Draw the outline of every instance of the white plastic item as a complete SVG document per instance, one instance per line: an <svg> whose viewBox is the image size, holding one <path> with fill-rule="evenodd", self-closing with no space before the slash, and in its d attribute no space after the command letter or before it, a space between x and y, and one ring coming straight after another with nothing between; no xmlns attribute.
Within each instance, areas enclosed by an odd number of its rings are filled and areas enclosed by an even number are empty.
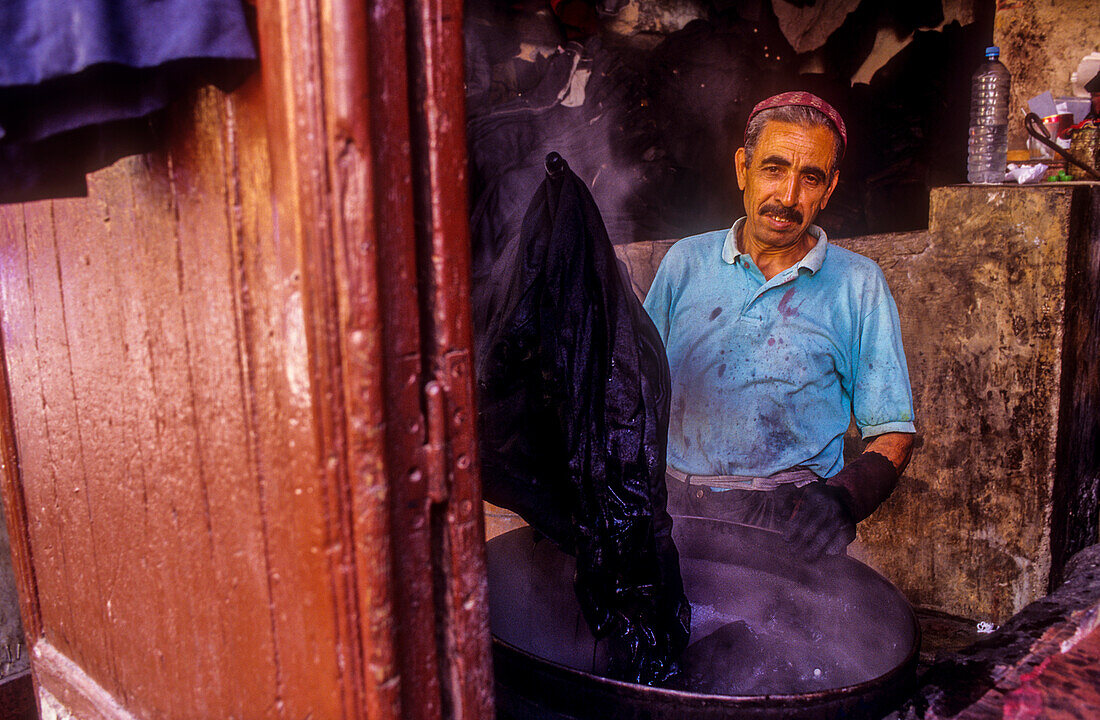
<svg viewBox="0 0 1100 720"><path fill-rule="evenodd" d="M1075 71L1071 73L1070 82L1072 94L1077 97L1086 98L1090 97L1090 93L1083 87L1087 83L1100 72L1100 52L1092 52L1082 58Z"/></svg>

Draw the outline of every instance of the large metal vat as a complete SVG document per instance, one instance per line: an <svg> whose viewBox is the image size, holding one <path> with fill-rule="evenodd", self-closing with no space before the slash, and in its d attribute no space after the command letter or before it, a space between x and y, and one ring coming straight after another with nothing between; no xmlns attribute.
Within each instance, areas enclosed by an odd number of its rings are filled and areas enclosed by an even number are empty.
<svg viewBox="0 0 1100 720"><path fill-rule="evenodd" d="M573 561L546 540L537 542L530 527L498 535L488 543L490 605L498 710L501 720L707 720L719 718L804 718L808 720L882 717L909 692L915 675L920 631L913 610L897 589L868 567L848 557L831 557L811 565L787 554L781 539L771 533L724 522L695 518L676 518L674 535L680 552L686 592L693 605L693 643L698 641L730 618L742 618L760 633L756 647L745 646L745 653L759 653L797 636L808 639L792 656L814 670L798 690L756 695L767 683L746 694L707 694L624 683L601 677L601 644L594 641L581 617L572 589ZM743 661L740 643L728 659L731 666ZM758 639L756 631L744 637Z"/></svg>

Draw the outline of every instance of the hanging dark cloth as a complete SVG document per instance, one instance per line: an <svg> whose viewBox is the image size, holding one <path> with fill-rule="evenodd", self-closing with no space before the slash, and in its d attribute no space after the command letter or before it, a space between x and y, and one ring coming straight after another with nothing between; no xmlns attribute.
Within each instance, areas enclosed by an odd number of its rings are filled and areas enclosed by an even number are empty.
<svg viewBox="0 0 1100 720"><path fill-rule="evenodd" d="M671 677L689 634L690 608L683 591L678 555L671 538L672 521L666 510L665 455L669 409L669 368L658 333L622 275L598 210L589 191L556 152L547 157L548 178L539 186L524 218L520 235L503 250L486 285L477 289L475 303L491 306L474 314L490 319L477 332L480 445L485 499L512 510L577 558L576 595L594 636L609 639L611 677L651 684Z"/></svg>
<svg viewBox="0 0 1100 720"><path fill-rule="evenodd" d="M0 201L15 201L86 193L84 174L131 153L150 149L154 133L147 118L197 82L212 83L227 91L241 82L254 63L255 53L241 0L5 0L0 7Z"/></svg>

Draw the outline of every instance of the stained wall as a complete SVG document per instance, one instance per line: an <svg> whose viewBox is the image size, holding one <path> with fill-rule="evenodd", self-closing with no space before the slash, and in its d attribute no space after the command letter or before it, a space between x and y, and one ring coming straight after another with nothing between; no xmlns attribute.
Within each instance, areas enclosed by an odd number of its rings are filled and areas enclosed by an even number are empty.
<svg viewBox="0 0 1100 720"><path fill-rule="evenodd" d="M1027 136L1021 123L1028 99L1047 90L1056 96L1071 95L1070 76L1084 55L1100 51L1100 13L1094 0L998 0L994 26L994 43L1002 48L1002 60L1013 74L1010 134L1010 148L1024 149Z"/></svg>
<svg viewBox="0 0 1100 720"><path fill-rule="evenodd" d="M1077 361L1084 348L1096 348L1097 316L1095 297L1079 285L1083 276L1097 277L1097 269L1083 261L1096 255L1100 239L1089 219L1097 188L1086 184L1075 187L959 186L933 190L929 232L860 238L839 242L878 261L897 300L914 393L919 439L912 463L891 499L861 527L858 554L889 577L916 603L967 617L999 623L1045 593L1070 552L1096 540L1096 451L1075 428L1094 426L1099 418L1096 367ZM1068 524L1082 535L1076 540L1067 539ZM1080 387L1080 401L1070 400Z"/></svg>

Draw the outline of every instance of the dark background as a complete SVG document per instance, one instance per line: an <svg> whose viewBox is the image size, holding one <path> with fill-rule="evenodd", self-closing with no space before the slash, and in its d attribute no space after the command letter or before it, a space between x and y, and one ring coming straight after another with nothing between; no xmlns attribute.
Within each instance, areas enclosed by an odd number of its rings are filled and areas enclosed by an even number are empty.
<svg viewBox="0 0 1100 720"><path fill-rule="evenodd" d="M745 119L755 102L779 91L805 89L821 95L841 112L848 126L849 145L838 190L818 221L833 238L926 228L930 187L964 182L970 79L992 37L993 2L974 0L974 23L945 25L941 1L917 0L905 3L863 0L815 54L821 72L799 73L807 57L797 54L784 37L770 0L703 0L706 17L669 34L625 37L606 31L621 0L536 0L509 3L469 0L466 26L471 192L476 271L514 231L542 174L542 157L557 149L592 189L614 243L680 237L729 225L743 210L732 167L733 152L741 145ZM872 50L877 31L884 27L915 37L865 84L849 81ZM582 104L569 108L560 102L574 65L591 69ZM561 48L548 57L527 52L523 60L520 45Z"/></svg>

